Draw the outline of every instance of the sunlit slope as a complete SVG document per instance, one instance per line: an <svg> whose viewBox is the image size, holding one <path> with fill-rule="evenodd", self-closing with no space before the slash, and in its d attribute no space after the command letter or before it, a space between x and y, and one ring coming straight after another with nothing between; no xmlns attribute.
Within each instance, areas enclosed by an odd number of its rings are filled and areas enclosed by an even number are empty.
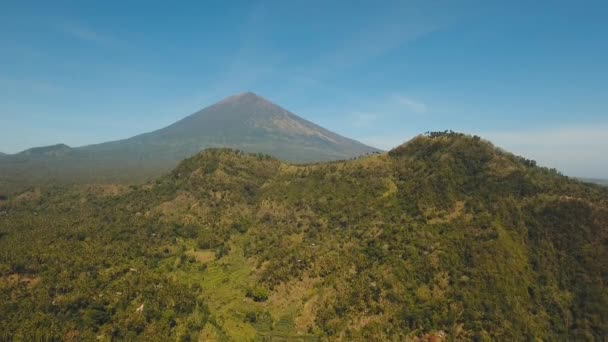
<svg viewBox="0 0 608 342"><path fill-rule="evenodd" d="M205 340L403 340L422 338L438 340L600 340L607 335L608 213L608 190L564 177L555 171L537 167L534 162L499 150L481 139L455 133L437 133L416 138L390 152L349 161L295 166L264 155L251 155L223 149L208 150L181 163L174 171L144 186L100 186L32 191L13 198L0 207L0 250L5 251L0 262L0 330L7 336L31 337L37 332L62 339L77 334L82 338L160 340L186 338Z"/></svg>

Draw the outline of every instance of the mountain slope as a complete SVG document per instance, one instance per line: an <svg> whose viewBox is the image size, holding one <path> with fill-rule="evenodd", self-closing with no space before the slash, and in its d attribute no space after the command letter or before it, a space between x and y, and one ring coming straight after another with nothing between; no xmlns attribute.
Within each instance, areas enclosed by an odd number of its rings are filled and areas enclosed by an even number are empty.
<svg viewBox="0 0 608 342"><path fill-rule="evenodd" d="M209 149L181 163L175 170L151 183L136 187L110 186L59 188L27 192L0 204L0 250L12 252L0 259L0 329L5 335L33 339L36 330L61 340L73 335L85 340L98 336L117 339L286 340L396 340L400 341L487 340L602 340L608 333L608 189L566 178L553 170L536 167L534 162L499 150L481 139L456 133L437 133L416 138L390 152L350 161L295 166L261 155L251 155L223 149Z"/></svg>
<svg viewBox="0 0 608 342"><path fill-rule="evenodd" d="M215 104L189 116L165 128L121 141L85 147L86 151L99 151L140 149L142 158L147 158L149 153L154 152L171 154L171 158L180 160L208 147L226 147L240 149L248 152L269 154L283 160L294 162L304 162L346 159L378 150L338 135L303 119L292 113L252 93L245 93L231 96ZM151 150L146 152L145 147Z"/></svg>
<svg viewBox="0 0 608 342"><path fill-rule="evenodd" d="M290 112L252 93L245 93L232 96L162 129L123 140L76 148L59 145L31 149L12 156L0 159L0 191L8 189L12 184L14 188L22 188L22 184L31 185L48 183L99 182L117 181L122 182L138 182L158 176L176 166L179 161L209 147L228 147L254 153L265 153L290 162L308 162L347 159L374 152L378 150L334 133L305 120Z"/></svg>
<svg viewBox="0 0 608 342"><path fill-rule="evenodd" d="M64 144L57 144L55 145L46 146L42 147L38 147L25 150L17 154L18 157L49 157L64 156L70 153L71 149L70 147Z"/></svg>

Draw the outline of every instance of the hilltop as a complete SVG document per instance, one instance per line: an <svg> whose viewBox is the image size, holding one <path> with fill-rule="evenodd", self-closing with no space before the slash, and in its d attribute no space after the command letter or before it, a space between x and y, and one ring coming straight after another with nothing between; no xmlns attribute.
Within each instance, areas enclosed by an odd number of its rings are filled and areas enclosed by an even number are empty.
<svg viewBox="0 0 608 342"><path fill-rule="evenodd" d="M142 134L128 139L81 147L71 148L63 144L29 149L15 155L4 156L0 161L0 192L12 192L30 186L47 184L110 183L115 182L126 183L141 182L157 177L173 168L182 160L210 147L224 147L243 150L248 152L268 154L285 161L301 163L347 159L380 151L322 128L251 92L231 96L171 125L153 132Z"/></svg>
<svg viewBox="0 0 608 342"><path fill-rule="evenodd" d="M53 145L28 149L16 154L16 156L21 157L48 156L52 156L52 157L65 155L72 151L70 147L64 144L57 144Z"/></svg>
<svg viewBox="0 0 608 342"><path fill-rule="evenodd" d="M137 186L81 186L32 190L0 203L0 313L0 329L6 337L71 339L159 339L248 340L253 339L442 341L447 340L600 340L608 334L608 247L608 189L577 181L497 148L480 138L449 131L419 136L389 152L348 161L293 165L269 156L224 149L209 149L180 163L177 168L152 182Z"/></svg>

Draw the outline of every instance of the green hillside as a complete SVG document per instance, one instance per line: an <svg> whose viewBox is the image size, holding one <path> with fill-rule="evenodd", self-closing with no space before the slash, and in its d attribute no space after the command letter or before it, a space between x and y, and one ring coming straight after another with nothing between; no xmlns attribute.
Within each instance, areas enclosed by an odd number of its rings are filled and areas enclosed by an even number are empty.
<svg viewBox="0 0 608 342"><path fill-rule="evenodd" d="M564 177L556 171L537 167L534 162L499 150L480 138L449 132L422 135L389 152L342 162L292 165L262 154L251 154L225 149L209 149L185 161L169 173L149 183L136 186L110 185L35 188L0 202L0 340L109 340L325 341L442 341L603 340L608 334L608 189Z"/></svg>

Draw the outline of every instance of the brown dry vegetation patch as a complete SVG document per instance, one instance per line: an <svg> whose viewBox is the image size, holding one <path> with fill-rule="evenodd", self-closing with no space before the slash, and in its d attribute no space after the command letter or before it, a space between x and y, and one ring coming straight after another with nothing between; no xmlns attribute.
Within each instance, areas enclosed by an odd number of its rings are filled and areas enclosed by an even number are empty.
<svg viewBox="0 0 608 342"><path fill-rule="evenodd" d="M308 136L316 136L323 139L331 142L335 142L335 140L329 136L322 133L321 131L315 130L301 123L286 115L284 116L276 117L271 120L274 126L279 128L280 131L292 134ZM268 130L276 130L271 127L268 128Z"/></svg>
<svg viewBox="0 0 608 342"><path fill-rule="evenodd" d="M380 154L364 157L366 158L361 158L348 163L348 166L351 167L360 166L368 170L372 169L375 170L390 170L391 165L392 166L390 157L385 152L384 154ZM347 163L341 163L344 165Z"/></svg>
<svg viewBox="0 0 608 342"><path fill-rule="evenodd" d="M522 167L505 156L498 154L492 158L488 164L488 168L491 174L496 176L500 178L504 178L519 170L522 170Z"/></svg>
<svg viewBox="0 0 608 342"><path fill-rule="evenodd" d="M12 274L7 276L0 278L0 283L6 284L9 287L14 287L19 285L23 285L29 289L33 288L40 284L41 278L36 276L32 276L16 274Z"/></svg>
<svg viewBox="0 0 608 342"><path fill-rule="evenodd" d="M464 214L465 202L463 201L456 201L451 211L439 211L434 208L426 208L424 211L425 217L426 215L429 224L435 224L448 223L453 221L459 218Z"/></svg>
<svg viewBox="0 0 608 342"><path fill-rule="evenodd" d="M204 264L208 263L215 260L215 251L209 250L198 250L196 251L191 251L187 252L187 255L191 256L198 262Z"/></svg>
<svg viewBox="0 0 608 342"><path fill-rule="evenodd" d="M36 188L36 189L24 192L15 197L15 201L32 201L40 199L42 194L40 188Z"/></svg>
<svg viewBox="0 0 608 342"><path fill-rule="evenodd" d="M156 184L151 182L149 183L143 184L141 187L142 190L149 191L154 189L156 185Z"/></svg>
<svg viewBox="0 0 608 342"><path fill-rule="evenodd" d="M279 167L279 174L282 176L287 175L292 176L290 175L295 175L298 171L302 169L302 167L294 165L282 163Z"/></svg>
<svg viewBox="0 0 608 342"><path fill-rule="evenodd" d="M256 214L258 218L264 221L273 220L287 220L293 216L293 209L287 206L276 201L270 200L263 200L259 206Z"/></svg>
<svg viewBox="0 0 608 342"><path fill-rule="evenodd" d="M436 331L438 332L433 332L419 336L410 337L406 338L406 342L442 342L447 340L447 336L449 336L443 331Z"/></svg>
<svg viewBox="0 0 608 342"><path fill-rule="evenodd" d="M360 330L371 324L376 323L381 323L386 319L385 316L381 315L360 315L353 320L354 321L349 322L349 326L355 330Z"/></svg>
<svg viewBox="0 0 608 342"><path fill-rule="evenodd" d="M308 299L304 304L300 313L294 320L295 327L298 333L303 333L309 329L315 327L315 322L317 313L322 304L322 300L319 295L315 294Z"/></svg>
<svg viewBox="0 0 608 342"><path fill-rule="evenodd" d="M321 305L322 299L315 287L321 279L317 277L313 278L306 274L300 279L290 281L277 286L269 298L267 302L273 313L279 314L291 311L296 309L296 315L294 322L296 329L298 333L305 333L309 327L313 327L318 309Z"/></svg>
<svg viewBox="0 0 608 342"><path fill-rule="evenodd" d="M155 207L145 215L148 217L158 216L160 221L166 223L172 223L174 222L186 225L201 223L201 218L209 216L209 209L203 205L193 196L187 192L180 193L172 200L164 202Z"/></svg>
<svg viewBox="0 0 608 342"><path fill-rule="evenodd" d="M131 191L129 187L124 185L114 184L93 184L84 186L84 191L91 194L102 197L113 197L125 194Z"/></svg>

